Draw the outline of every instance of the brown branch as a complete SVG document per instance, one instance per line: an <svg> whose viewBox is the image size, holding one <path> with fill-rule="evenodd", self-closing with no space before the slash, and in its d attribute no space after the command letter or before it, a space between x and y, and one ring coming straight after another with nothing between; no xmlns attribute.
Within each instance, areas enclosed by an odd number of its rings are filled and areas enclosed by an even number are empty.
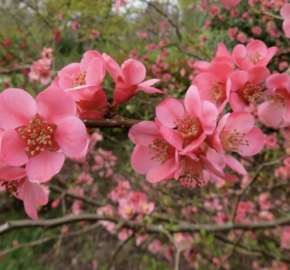
<svg viewBox="0 0 290 270"><path fill-rule="evenodd" d="M113 263L113 262L118 254L122 249L135 235L133 232L126 240L121 243L113 253L111 256L111 257L107 266L105 269L105 270L109 270Z"/></svg>
<svg viewBox="0 0 290 270"><path fill-rule="evenodd" d="M48 184L49 188L54 191L60 193L64 195L62 196L69 197L76 199L77 199L90 204L98 207L104 206L103 205L95 200L92 199L84 196L76 195L78 194L68 192L57 186L52 184Z"/></svg>
<svg viewBox="0 0 290 270"><path fill-rule="evenodd" d="M22 243L17 245L13 247L0 252L0 254L4 256L7 255L7 254L24 247L24 248L28 248L36 246L44 243L59 237L60 236L50 236L52 237L47 237L34 241L26 243ZM80 230L73 232L67 233L63 235L63 238L78 236L92 231L101 226L101 224L97 224L99 223L93 225L88 228L82 229L84 230Z"/></svg>
<svg viewBox="0 0 290 270"><path fill-rule="evenodd" d="M26 69L30 69L30 65L26 65L26 66L15 68L6 69L2 69L0 70L0 74L6 74L15 72L19 72L24 70Z"/></svg>
<svg viewBox="0 0 290 270"><path fill-rule="evenodd" d="M235 222L234 221L236 214L238 205L240 201L243 197L247 190L251 187L258 177L260 172L266 167L271 166L278 164L279 164L286 158L290 156L289 154L287 154L274 161L262 163L255 172L252 178L248 184L243 188L241 192L236 198L236 200L233 208L233 212L231 218L231 222Z"/></svg>
<svg viewBox="0 0 290 270"><path fill-rule="evenodd" d="M36 221L32 220L28 220L8 221L4 224L0 226L0 235L1 235L10 231L23 228L33 228L40 227L51 228L67 224L83 221L110 221L118 224L122 223L122 227L131 229L138 232L141 228L148 233L164 233L162 226L158 225L148 225L144 227L140 227L140 225L130 221L115 217L99 215L100 214L83 214L81 215L69 215L64 217L47 220L42 220ZM243 230L252 230L267 229L274 228L278 226L290 225L290 217L287 217L265 222L247 223L236 223L214 224L184 224L180 225L175 229L168 227L167 229L170 233L181 232L198 232L202 230L209 232L227 232L230 230L234 230L238 229Z"/></svg>
<svg viewBox="0 0 290 270"><path fill-rule="evenodd" d="M136 124L137 124L143 120L141 120L126 118L118 115L114 117L109 119L81 119L85 124L87 128L129 128Z"/></svg>

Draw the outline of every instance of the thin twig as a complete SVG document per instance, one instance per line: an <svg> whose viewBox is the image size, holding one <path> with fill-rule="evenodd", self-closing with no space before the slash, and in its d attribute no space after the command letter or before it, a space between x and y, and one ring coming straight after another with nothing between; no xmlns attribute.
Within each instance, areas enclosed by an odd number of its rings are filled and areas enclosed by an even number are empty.
<svg viewBox="0 0 290 270"><path fill-rule="evenodd" d="M133 232L130 236L118 246L111 256L109 262L107 266L104 270L109 270L113 263L115 259L118 254L122 249L135 235Z"/></svg>
<svg viewBox="0 0 290 270"><path fill-rule="evenodd" d="M142 121L141 120L126 118L118 115L114 117L109 119L81 119L88 128L129 128L136 124L137 124Z"/></svg>
<svg viewBox="0 0 290 270"><path fill-rule="evenodd" d="M248 184L243 188L241 192L237 197L233 208L233 212L231 218L231 222L235 222L234 221L236 214L238 205L240 201L243 197L246 191L251 187L258 177L260 172L266 167L268 166L272 166L278 164L279 164L286 158L290 156L289 154L287 154L274 161L262 163L255 172L252 178Z"/></svg>

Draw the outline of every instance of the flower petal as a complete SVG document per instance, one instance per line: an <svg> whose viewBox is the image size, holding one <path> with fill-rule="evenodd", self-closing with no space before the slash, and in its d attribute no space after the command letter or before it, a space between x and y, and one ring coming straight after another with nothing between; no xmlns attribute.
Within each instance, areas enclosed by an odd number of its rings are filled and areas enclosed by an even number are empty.
<svg viewBox="0 0 290 270"><path fill-rule="evenodd" d="M66 92L59 88L55 87L49 87L44 91L39 94L36 99L37 107L37 111L40 116L45 120L50 123L55 123L61 119L68 116L74 116L76 113L76 107L75 102L72 97L69 96Z"/></svg>
<svg viewBox="0 0 290 270"><path fill-rule="evenodd" d="M27 175L30 180L30 181L43 183L48 181L61 170L65 160L65 156L63 154L56 152L51 152L47 150L47 151L41 153L29 159L26 168Z"/></svg>
<svg viewBox="0 0 290 270"><path fill-rule="evenodd" d="M199 118L202 125L203 129L206 134L212 134L217 124L217 118L219 114L217 109L216 106L211 103L207 101L202 101L202 107L201 114L200 118Z"/></svg>
<svg viewBox="0 0 290 270"><path fill-rule="evenodd" d="M28 159L28 157L25 151L26 144L25 141L20 138L17 132L13 129L9 129L4 131L2 135L1 146L1 156L3 160L7 165L14 166L21 166L27 163Z"/></svg>
<svg viewBox="0 0 290 270"><path fill-rule="evenodd" d="M200 96L198 90L196 86L192 85L193 86L190 86L186 93L184 101L185 107L188 113L192 116L200 117L201 111L201 103Z"/></svg>
<svg viewBox="0 0 290 270"><path fill-rule="evenodd" d="M134 143L138 145L149 147L147 146L152 143L154 139L158 138L162 138L157 128L155 123L151 121L143 121L135 125L134 125L130 128L129 135L128 135L130 140Z"/></svg>
<svg viewBox="0 0 290 270"><path fill-rule="evenodd" d="M60 148L66 155L71 156L78 156L83 152L86 147L87 143L87 135L86 128L83 122L78 118L73 116L69 116L64 118L57 122L57 128L54 134L54 138L57 142Z"/></svg>
<svg viewBox="0 0 290 270"><path fill-rule="evenodd" d="M168 127L173 128L176 126L174 122L179 118L183 118L184 116L184 109L181 103L178 101L174 99L166 99L160 103L156 108L156 115L158 119L161 123L162 124Z"/></svg>
<svg viewBox="0 0 290 270"><path fill-rule="evenodd" d="M10 88L3 91L0 95L0 127L4 129L16 128L24 125L28 125L31 119L36 115L37 109L35 101L28 93L23 90L14 88Z"/></svg>
<svg viewBox="0 0 290 270"><path fill-rule="evenodd" d="M239 173L244 175L248 173L247 172L244 168L242 164L233 157L229 155L224 154L224 156L223 156L226 163L230 168Z"/></svg>
<svg viewBox="0 0 290 270"><path fill-rule="evenodd" d="M248 141L249 146L245 145L243 145L239 146L240 154L243 156L251 156L255 155L261 151L263 149L264 145L264 137L263 133L259 127L254 126L246 135L243 139L243 141Z"/></svg>
<svg viewBox="0 0 290 270"><path fill-rule="evenodd" d="M279 107L278 108L272 107L269 101L268 101L261 104L258 109L258 114L260 121L264 124L268 126L278 127L281 123L283 119L283 113L284 109Z"/></svg>
<svg viewBox="0 0 290 270"><path fill-rule="evenodd" d="M124 62L121 67L122 75L123 78L126 85L127 86L133 85L137 85L141 83L145 78L146 74L146 69L142 62L133 59L129 59Z"/></svg>

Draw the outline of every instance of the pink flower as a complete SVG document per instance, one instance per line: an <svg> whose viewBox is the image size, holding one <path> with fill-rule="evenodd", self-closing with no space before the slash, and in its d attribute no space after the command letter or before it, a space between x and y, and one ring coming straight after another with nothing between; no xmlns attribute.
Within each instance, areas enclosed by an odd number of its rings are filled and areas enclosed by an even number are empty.
<svg viewBox="0 0 290 270"><path fill-rule="evenodd" d="M90 39L94 39L100 36L100 32L98 30L94 29L92 29L92 31L89 37Z"/></svg>
<svg viewBox="0 0 290 270"><path fill-rule="evenodd" d="M129 219L133 217L136 211L136 210L133 203L129 200L125 199L120 199L119 202L118 208L118 212L121 216L121 217L125 219Z"/></svg>
<svg viewBox="0 0 290 270"><path fill-rule="evenodd" d="M220 3L230 8L237 5L241 0L219 0Z"/></svg>
<svg viewBox="0 0 290 270"><path fill-rule="evenodd" d="M57 85L74 99L77 105L77 112L79 117L90 118L96 118L98 119L104 116L107 105L107 98L105 93L101 87L101 84L105 76L105 67L103 59L100 53L96 51L88 51L83 56L81 63L73 63L68 65L58 72L58 77L54 80L53 85Z"/></svg>
<svg viewBox="0 0 290 270"><path fill-rule="evenodd" d="M289 64L285 61L281 62L280 61L278 68L280 71L283 71L289 67Z"/></svg>
<svg viewBox="0 0 290 270"><path fill-rule="evenodd" d="M231 9L230 14L231 17L234 18L238 17L239 15L239 11L236 9Z"/></svg>
<svg viewBox="0 0 290 270"><path fill-rule="evenodd" d="M76 21L74 21L71 26L74 31L77 31L78 27L78 22Z"/></svg>
<svg viewBox="0 0 290 270"><path fill-rule="evenodd" d="M173 178L176 169L175 152L175 148L166 141L164 139L156 126L154 122L147 121L143 121L138 124L133 126L129 132L129 137L132 142L136 144L132 154L131 160L131 164L133 168L137 173L142 174L147 174L146 180L153 183Z"/></svg>
<svg viewBox="0 0 290 270"><path fill-rule="evenodd" d="M181 232L173 234L174 243L175 242L179 249L183 251L190 248L193 242L193 238L187 234L185 233L179 233Z"/></svg>
<svg viewBox="0 0 290 270"><path fill-rule="evenodd" d="M245 47L245 46L240 44L235 47L233 51L233 57L236 64L240 69L248 71L251 67L256 66L267 66L271 59L275 54L277 51L277 47L272 47L268 49L267 48L266 46L262 41L258 40L254 40L254 41L250 43Z"/></svg>
<svg viewBox="0 0 290 270"><path fill-rule="evenodd" d="M198 61L194 63L190 63L190 65L188 65L192 68L193 67L199 71L200 72L208 72L211 66L217 63L221 63L222 62L231 65L233 64L233 60L230 53L228 51L226 47L223 43L219 43L218 45L218 49L217 50L216 55L212 60L211 62L202 61Z"/></svg>
<svg viewBox="0 0 290 270"><path fill-rule="evenodd" d="M197 87L191 86L187 92L184 101L184 106L178 101L174 99L167 99L161 102L156 108L156 115L161 124L158 128L164 139L174 146L177 149L185 153L194 149L198 148L205 139L207 134L212 134L215 128L218 115L218 110L214 105L207 101L201 101L200 95Z"/></svg>
<svg viewBox="0 0 290 270"><path fill-rule="evenodd" d="M269 200L268 199L268 194L265 192L264 192L260 194L258 198L258 202L260 206L261 209L264 210L268 210L272 208L272 206Z"/></svg>
<svg viewBox="0 0 290 270"><path fill-rule="evenodd" d="M138 35L139 38L144 38L145 40L148 36L148 34L146 33L139 32Z"/></svg>
<svg viewBox="0 0 290 270"><path fill-rule="evenodd" d="M256 26L252 28L252 33L255 35L260 36L262 32L262 28L258 26Z"/></svg>
<svg viewBox="0 0 290 270"><path fill-rule="evenodd" d="M228 31L228 34L231 40L234 40L232 41L236 40L236 37L238 32L238 28L236 27L232 27L234 28L230 28Z"/></svg>
<svg viewBox="0 0 290 270"><path fill-rule="evenodd" d="M58 17L61 22L63 19L63 14L59 13L61 14L58 14Z"/></svg>
<svg viewBox="0 0 290 270"><path fill-rule="evenodd" d="M61 152L72 157L79 155L86 147L87 139L87 135L85 126L82 121L75 117L76 106L73 100L66 93L55 87L49 87L37 96L36 100L23 90L11 88L6 90L0 94L0 127L5 130L2 136L1 149L1 157L7 165L16 166L21 166L26 164L26 171L28 178L32 181L43 182L47 182L57 173L58 173L63 165L65 157Z"/></svg>
<svg viewBox="0 0 290 270"><path fill-rule="evenodd" d="M239 33L236 37L236 39L242 43L246 43L247 41L247 37L243 32L239 32Z"/></svg>
<svg viewBox="0 0 290 270"><path fill-rule="evenodd" d="M238 71L232 74L229 79L230 82L227 83L227 87L231 89L229 101L233 111L246 111L248 106L253 103L261 97L263 88L262 82L266 80L270 74L269 70L265 67L261 66L255 66L247 71Z"/></svg>
<svg viewBox="0 0 290 270"><path fill-rule="evenodd" d="M203 28L204 29L208 29L210 27L211 23L211 21L209 20L207 20L204 25Z"/></svg>
<svg viewBox="0 0 290 270"><path fill-rule="evenodd" d="M283 30L287 38L290 38L290 4L286 4L281 8L280 13L284 20L283 23Z"/></svg>
<svg viewBox="0 0 290 270"><path fill-rule="evenodd" d="M267 101L261 104L258 109L258 114L260 121L266 125L276 127L283 123L281 121L290 122L290 77L285 73L280 74L274 74L269 77L266 81L266 86L268 90L266 92L269 96Z"/></svg>
<svg viewBox="0 0 290 270"><path fill-rule="evenodd" d="M200 95L201 99L209 101L218 107L219 112L221 112L227 104L229 96L229 88L227 92L226 84L229 77L233 72L233 68L227 63L220 62L214 64L209 67L208 72L206 72L199 74L193 79L192 84L196 86L199 90Z"/></svg>
<svg viewBox="0 0 290 270"><path fill-rule="evenodd" d="M231 114L229 113L222 117L215 131L212 139L213 145L217 152L222 155L223 159L230 168L237 172L241 174L246 175L247 173L241 163L231 156L224 153L227 152L235 152L241 155L246 156L251 156L256 154L260 152L264 146L263 135L262 131L258 127L254 126L254 117L250 114L246 112L235 112Z"/></svg>
<svg viewBox="0 0 290 270"><path fill-rule="evenodd" d="M103 53L103 58L105 62L106 67L113 79L116 84L114 94L114 102L119 104L126 102L132 98L135 94L141 90L147 93L164 93L156 88L150 87L159 81L158 79L154 79L142 82L145 78L146 74L146 69L144 65L140 62L134 59L130 59L124 62L120 68L116 61L109 56Z"/></svg>
<svg viewBox="0 0 290 270"><path fill-rule="evenodd" d="M23 177L16 180L0 182L4 186L6 190L11 192L12 196L14 196L23 201L25 210L28 216L33 219L37 221L38 217L36 207L36 205L46 205L48 202L48 194L42 186L36 183L29 181L27 177ZM10 175L14 170L14 174L17 173L19 174L19 170L22 169L25 175L25 170L19 167L9 167ZM3 171L3 165L2 163L0 174L2 179Z"/></svg>

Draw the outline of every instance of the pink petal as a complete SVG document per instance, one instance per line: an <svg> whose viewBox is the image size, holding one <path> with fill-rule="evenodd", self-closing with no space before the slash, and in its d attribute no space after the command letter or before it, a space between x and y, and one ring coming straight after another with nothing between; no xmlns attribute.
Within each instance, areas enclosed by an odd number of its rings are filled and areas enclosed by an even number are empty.
<svg viewBox="0 0 290 270"><path fill-rule="evenodd" d="M206 137L206 134L204 133L202 133L199 137L191 142L188 146L184 148L180 154L182 154L183 155L188 153L197 148L202 144Z"/></svg>
<svg viewBox="0 0 290 270"><path fill-rule="evenodd" d="M224 6L232 7L238 4L241 0L219 0L221 4L226 5Z"/></svg>
<svg viewBox="0 0 290 270"><path fill-rule="evenodd" d="M278 49L277 47L272 47L267 50L267 55L259 61L256 65L259 66L267 66L269 62L270 62L272 58L276 53Z"/></svg>
<svg viewBox="0 0 290 270"><path fill-rule="evenodd" d="M243 70L247 71L248 70L252 67L254 66L251 62L245 59L245 57L247 53L247 51L244 45L238 44L240 45L235 46L234 50L233 51L233 57L234 61L238 67L239 67Z"/></svg>
<svg viewBox="0 0 290 270"><path fill-rule="evenodd" d="M159 163L155 160L153 160L151 159L153 155L154 154L150 153L151 151L148 146L144 146L136 145L133 151L131 159L131 163L132 167L137 173L142 174L147 174L152 168L158 164Z"/></svg>
<svg viewBox="0 0 290 270"><path fill-rule="evenodd" d="M249 73L249 82L253 84L259 84L263 82L269 77L270 73L270 72L266 67L262 66L254 66L248 71Z"/></svg>
<svg viewBox="0 0 290 270"><path fill-rule="evenodd" d="M35 116L37 110L35 101L28 93L23 90L14 88L10 88L3 91L0 95L0 127L4 129L16 128L25 125L29 124L30 120Z"/></svg>
<svg viewBox="0 0 290 270"><path fill-rule="evenodd" d="M26 144L25 140L20 139L20 138L17 132L13 129L7 129L9 130L5 130L2 136L1 145L1 156L3 160L7 165L16 166L21 166L27 163L28 159L28 157L25 151Z"/></svg>
<svg viewBox="0 0 290 270"><path fill-rule="evenodd" d="M118 79L118 75L119 76L121 75L121 71L119 66L117 62L109 56L104 53L102 56L105 62L105 64L106 68L112 77L115 82L116 83Z"/></svg>
<svg viewBox="0 0 290 270"><path fill-rule="evenodd" d="M263 133L259 127L254 126L246 135L243 139L244 142L248 141L249 146L244 145L239 146L240 154L243 156L251 156L255 155L261 151L263 149L264 145L264 137Z"/></svg>
<svg viewBox="0 0 290 270"><path fill-rule="evenodd" d="M192 84L196 86L201 93L202 90L206 90L207 93L208 91L213 85L212 83L219 83L220 81L218 77L214 74L212 73L207 72L199 74L193 79ZM203 100L202 97L201 99Z"/></svg>
<svg viewBox="0 0 290 270"><path fill-rule="evenodd" d="M263 42L259 40L254 40L246 46L246 49L248 54L252 54L254 55L258 52L261 56L262 58L266 56L267 54L267 47L264 42Z"/></svg>
<svg viewBox="0 0 290 270"><path fill-rule="evenodd" d="M156 88L150 86L152 85L160 81L161 80L156 79L153 79L146 81L139 84L138 89L139 92L141 90L147 93L155 93L155 92L163 94L164 93L160 90Z"/></svg>
<svg viewBox="0 0 290 270"><path fill-rule="evenodd" d="M198 61L194 63L193 67L197 70L201 72L207 72L210 65L210 63L205 61Z"/></svg>
<svg viewBox="0 0 290 270"><path fill-rule="evenodd" d="M86 84L91 85L95 85L100 86L105 76L105 66L104 62L102 58L93 58L88 67L86 75Z"/></svg>
<svg viewBox="0 0 290 270"><path fill-rule="evenodd" d="M124 79L126 85L128 86L133 85L137 85L141 83L145 78L146 74L146 69L142 62L133 59L129 59L124 62L121 67L122 75L122 76Z"/></svg>
<svg viewBox="0 0 290 270"><path fill-rule="evenodd" d="M98 61L103 63L104 64L104 60L102 56L99 52L94 50L90 50L85 53L84 54L80 64L80 68L81 72L85 72L83 71L88 70L92 60L98 60ZM100 73L100 76L103 77L105 76L105 70L104 65L103 65L101 69L103 73Z"/></svg>
<svg viewBox="0 0 290 270"><path fill-rule="evenodd" d="M233 68L229 64L221 62L222 63L217 63L212 65L210 68L210 72L214 73L219 79L219 82L226 84L227 81L230 75L234 72Z"/></svg>
<svg viewBox="0 0 290 270"><path fill-rule="evenodd" d="M289 122L290 122L290 102L288 101L284 110L284 114L283 115L284 121Z"/></svg>
<svg viewBox="0 0 290 270"><path fill-rule="evenodd" d="M26 174L25 168L20 167L16 166L12 166L6 165L1 159L0 162L0 179L9 181L10 180L14 180L19 179L27 175Z"/></svg>
<svg viewBox="0 0 290 270"><path fill-rule="evenodd" d="M78 118L73 116L69 116L64 118L57 122L57 128L54 134L54 137L63 153L69 156L78 156L83 152L86 147L87 143L87 135L86 128L83 122Z"/></svg>
<svg viewBox="0 0 290 270"><path fill-rule="evenodd" d="M37 108L38 114L45 120L49 123L56 123L61 119L68 116L74 116L76 113L76 107L75 102L72 97L69 96L66 92L59 88L55 87L49 87L44 91L39 94L36 98Z"/></svg>
<svg viewBox="0 0 290 270"><path fill-rule="evenodd" d="M223 170L218 163L217 163L213 160L205 157L201 155L200 158L206 167L208 171L209 171L220 177L224 176Z"/></svg>
<svg viewBox="0 0 290 270"><path fill-rule="evenodd" d="M171 128L161 125L159 129L160 134L161 134L166 141L177 149L180 150L182 149L183 143L183 139L181 135L175 130L174 130Z"/></svg>
<svg viewBox="0 0 290 270"><path fill-rule="evenodd" d="M37 183L33 183L26 179L19 190L19 194L17 197L22 200L23 200L25 209L26 212L29 217L37 221L38 221L38 217L36 207L36 205L46 205L48 202L48 196L47 194L41 186Z"/></svg>
<svg viewBox="0 0 290 270"><path fill-rule="evenodd" d="M284 4L281 9L280 12L280 13L284 20L285 19L290 19L290 4Z"/></svg>
<svg viewBox="0 0 290 270"><path fill-rule="evenodd" d="M172 158L168 160L163 164L159 164L150 170L146 177L146 180L151 183L155 183L160 181L165 180L177 169L176 167L175 158Z"/></svg>
<svg viewBox="0 0 290 270"><path fill-rule="evenodd" d="M188 113L192 116L200 117L201 111L201 103L200 96L198 90L196 86L192 85L193 86L190 86L186 93L184 101L185 107Z"/></svg>
<svg viewBox="0 0 290 270"><path fill-rule="evenodd" d="M155 123L151 121L143 121L135 125L130 128L129 135L128 135L130 140L134 143L138 145L149 147L147 146L152 143L154 139L158 138L162 138L157 128Z"/></svg>
<svg viewBox="0 0 290 270"><path fill-rule="evenodd" d="M85 100L89 100L92 99L94 94L100 89L101 89L100 86L92 85L83 85L85 86L80 86L72 88L66 90L65 93L72 97L75 101Z"/></svg>
<svg viewBox="0 0 290 270"><path fill-rule="evenodd" d="M271 106L270 101L269 103L268 101L261 104L258 109L258 115L261 122L268 126L271 126L276 127L280 125L283 119L283 113L284 109L279 107L278 108Z"/></svg>
<svg viewBox="0 0 290 270"><path fill-rule="evenodd" d="M183 118L184 116L184 109L181 103L178 101L174 99L166 99L160 103L156 108L156 115L158 119L161 123L162 124L168 127L174 128L176 126L174 122L179 118Z"/></svg>
<svg viewBox="0 0 290 270"><path fill-rule="evenodd" d="M59 80L58 83L61 89L65 90L71 88L72 84L72 83L75 79L76 76L81 72L79 63L72 63L66 66L61 70L58 73Z"/></svg>
<svg viewBox="0 0 290 270"><path fill-rule="evenodd" d="M119 8L121 1L122 0L116 0L115 6L116 12L117 13L119 13Z"/></svg>
<svg viewBox="0 0 290 270"><path fill-rule="evenodd" d="M223 156L225 161L230 168L239 173L244 175L248 173L247 172L244 168L242 164L234 158L232 156L224 154L224 156Z"/></svg>
<svg viewBox="0 0 290 270"><path fill-rule="evenodd" d="M254 125L254 118L250 113L246 112L235 112L231 114L230 115L227 120L226 124L224 128L224 131L232 131L236 129L241 132L245 132L246 133L250 131Z"/></svg>
<svg viewBox="0 0 290 270"><path fill-rule="evenodd" d="M231 182L235 182L239 180L240 179L236 176L227 174L228 173L224 173L224 175L223 179L226 181Z"/></svg>
<svg viewBox="0 0 290 270"><path fill-rule="evenodd" d="M229 98L230 105L233 111L236 112L241 111L245 111L246 109L246 107L243 99L238 96L235 92L234 92L230 94L230 100Z"/></svg>
<svg viewBox="0 0 290 270"><path fill-rule="evenodd" d="M249 80L249 76L248 72L244 71L237 71L231 75L229 79L231 80L231 85L230 89L231 91L235 91L242 88Z"/></svg>
<svg viewBox="0 0 290 270"><path fill-rule="evenodd" d="M87 139L87 142L86 146L80 155L74 156L70 156L71 159L77 162L79 162L84 163L86 160L86 158L88 150L89 143L89 139Z"/></svg>
<svg viewBox="0 0 290 270"><path fill-rule="evenodd" d="M212 134L217 124L217 118L219 114L217 109L216 106L211 103L207 101L202 101L202 107L200 119L203 129L206 134Z"/></svg>
<svg viewBox="0 0 290 270"><path fill-rule="evenodd" d="M288 86L289 86L290 80L290 78L288 74L284 73L280 74L274 74L268 77L268 79L266 81L266 85L267 89L282 89Z"/></svg>
<svg viewBox="0 0 290 270"><path fill-rule="evenodd" d="M26 166L26 169L27 175L30 180L34 182L38 182L42 183L47 182L55 175L60 171L63 165L65 160L65 156L63 154L56 152L51 152L47 150L47 151L41 153L34 157L30 158Z"/></svg>
<svg viewBox="0 0 290 270"><path fill-rule="evenodd" d="M283 30L285 34L286 37L289 38L290 38L290 19L286 19L283 23Z"/></svg>

